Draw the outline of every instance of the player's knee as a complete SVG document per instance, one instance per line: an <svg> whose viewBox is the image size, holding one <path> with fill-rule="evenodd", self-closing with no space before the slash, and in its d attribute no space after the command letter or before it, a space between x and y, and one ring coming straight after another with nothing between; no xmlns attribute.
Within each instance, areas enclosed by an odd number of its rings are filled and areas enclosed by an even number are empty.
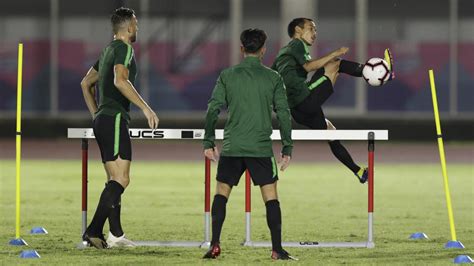
<svg viewBox="0 0 474 266"><path fill-rule="evenodd" d="M218 194L223 196L227 198L229 198L232 187L229 185L225 183L221 182L218 181L216 187L216 194Z"/></svg>
<svg viewBox="0 0 474 266"><path fill-rule="evenodd" d="M266 203L270 201L277 200L278 200L276 185L276 183L272 183L274 184L270 184L262 186L261 189L263 201Z"/></svg>
<svg viewBox="0 0 474 266"><path fill-rule="evenodd" d="M335 61L332 61L324 65L325 74L328 75L333 75L339 72L339 68L340 62L339 60Z"/></svg>
<svg viewBox="0 0 474 266"><path fill-rule="evenodd" d="M127 174L124 174L120 175L115 176L117 177L112 177L112 181L113 180L117 182L125 188L129 185L130 181L129 175Z"/></svg>

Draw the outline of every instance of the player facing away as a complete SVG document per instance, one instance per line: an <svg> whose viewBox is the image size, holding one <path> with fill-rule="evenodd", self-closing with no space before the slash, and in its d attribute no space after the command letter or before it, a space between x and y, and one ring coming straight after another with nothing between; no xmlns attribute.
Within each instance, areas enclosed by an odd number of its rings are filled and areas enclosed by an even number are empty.
<svg viewBox="0 0 474 266"><path fill-rule="evenodd" d="M128 124L130 120L130 101L141 109L147 120L150 128L157 128L159 121L158 117L138 93L134 86L137 70L133 48L131 44L136 41L138 26L138 21L132 9L122 7L115 10L111 17L111 21L115 38L108 46L104 48L98 61L88 72L81 82L81 86L86 104L93 118L93 131L99 147L107 178L107 183L101 195L96 211L92 220L83 236L83 240L90 245L100 249L117 246L135 246L133 242L127 239L122 229L120 218L121 208L121 195L129 184L130 180L129 174L132 157L131 145ZM108 218L110 231L106 242L103 235L103 226ZM95 98L95 86L98 82L99 104L97 105Z"/></svg>
<svg viewBox="0 0 474 266"><path fill-rule="evenodd" d="M315 23L312 19L304 18L296 18L291 21L288 26L288 34L291 40L287 45L281 48L272 66L282 77L286 86L289 105L293 119L298 123L312 129L329 130L336 130L335 126L325 117L322 106L326 100L330 97L334 90L334 85L339 74L342 73L357 77L362 77L363 64L348 61L338 58L347 52L348 48L342 47L324 56L317 59L311 59L309 52L309 46L313 45L316 39L316 27ZM367 169L361 167L354 162L351 156L344 146L337 140L329 141L329 145L332 152L337 159L352 171L361 183L366 183L368 176ZM385 51L385 59L389 66L390 76L389 80L393 78L393 62L390 52L387 48ZM309 82L306 81L308 72L316 71L311 78Z"/></svg>
<svg viewBox="0 0 474 266"><path fill-rule="evenodd" d="M205 124L205 134L203 142L205 156L212 161L216 161L219 154L214 142L215 138L215 127L221 108L226 107L228 111L228 117L225 125L222 152L218 163L216 192L212 206L212 237L211 246L203 258L216 258L221 254L220 241L221 230L226 216L226 205L233 186L238 185L241 176L247 168L254 184L259 186L266 206L267 224L270 230L272 245L271 259L294 259L281 247L281 211L277 193L278 167L273 155L271 135L272 131L272 111L276 112L280 127L282 146L280 166L281 171L285 170L289 164L292 150L291 127L291 119L283 80L278 73L264 66L261 61L266 50L265 43L267 37L265 31L258 29L246 29L241 34L241 51L244 56L243 61L239 64L222 71L218 79L209 101Z"/></svg>

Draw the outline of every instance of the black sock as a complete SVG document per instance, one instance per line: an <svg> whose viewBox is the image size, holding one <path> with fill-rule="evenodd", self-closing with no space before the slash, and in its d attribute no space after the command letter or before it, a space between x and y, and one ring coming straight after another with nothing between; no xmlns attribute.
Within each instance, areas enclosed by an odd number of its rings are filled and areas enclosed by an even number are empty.
<svg viewBox="0 0 474 266"><path fill-rule="evenodd" d="M211 245L215 244L220 242L220 237L223 224L225 219L226 213L226 207L227 199L224 195L216 194L213 201L211 213L212 217L212 238Z"/></svg>
<svg viewBox="0 0 474 266"><path fill-rule="evenodd" d="M96 211L92 220L86 231L88 233L93 236L102 235L103 227L107 218L108 218L110 212L117 203L120 196L123 193L124 189L118 182L112 180L108 182L101 195Z"/></svg>
<svg viewBox="0 0 474 266"><path fill-rule="evenodd" d="M266 202L266 210L267 224L270 230L272 243L272 250L274 250L278 251L282 249L281 240L281 226L282 222L280 205L278 200L271 200Z"/></svg>
<svg viewBox="0 0 474 266"><path fill-rule="evenodd" d="M121 224L121 218L120 220L121 212L121 196L120 196L117 203L114 206L110 212L108 218L110 231L115 237L119 237L123 235L124 233Z"/></svg>
<svg viewBox="0 0 474 266"><path fill-rule="evenodd" d="M364 65L355 62L343 60L341 60L339 67L339 71L340 73L344 73L353 76L358 77L362 77L362 72Z"/></svg>
<svg viewBox="0 0 474 266"><path fill-rule="evenodd" d="M334 156L347 167L354 173L356 174L360 169L360 167L354 163L354 162L352 158L344 146L337 140L333 141L329 141L329 145Z"/></svg>

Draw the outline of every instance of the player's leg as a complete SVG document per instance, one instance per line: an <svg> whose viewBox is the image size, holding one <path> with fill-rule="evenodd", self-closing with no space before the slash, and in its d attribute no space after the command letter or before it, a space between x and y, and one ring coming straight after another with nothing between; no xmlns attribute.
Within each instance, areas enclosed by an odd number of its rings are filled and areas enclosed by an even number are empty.
<svg viewBox="0 0 474 266"><path fill-rule="evenodd" d="M245 170L242 157L231 157L221 156L219 160L216 179L217 179L216 191L212 205L211 211L212 221L212 237L210 247L203 257L204 259L217 258L221 252L220 243L220 237L223 225L226 215L226 206L233 186L237 185L241 176Z"/></svg>
<svg viewBox="0 0 474 266"><path fill-rule="evenodd" d="M361 183L365 183L367 176L366 169L362 168L355 163L347 150L342 144L339 140L330 140L329 143L330 148L334 156L342 163L354 173ZM327 130L336 130L336 127L327 119L325 119L327 126Z"/></svg>
<svg viewBox="0 0 474 266"><path fill-rule="evenodd" d="M316 97L312 98L311 99L312 95L307 98L312 101L306 101L306 100L295 108L291 109L291 113L294 120L298 123L306 126L312 129L324 130L325 129L332 130L336 129L330 121L326 119L323 110L319 104L321 101ZM366 169L364 169L355 164L351 156L347 150L342 144L339 140L334 140L328 142L328 143L333 154L336 158L353 172L359 179L360 183L365 183L367 175L366 173ZM307 112L311 111L311 113Z"/></svg>
<svg viewBox="0 0 474 266"><path fill-rule="evenodd" d="M118 205L113 208L108 217L109 224L109 228L110 230L108 239L112 239L112 237L120 237L124 235L124 233L121 224L121 196L120 196L117 204ZM104 164L104 168L107 175L107 182L111 181L111 176ZM109 247L114 244L108 242L109 246Z"/></svg>
<svg viewBox="0 0 474 266"><path fill-rule="evenodd" d="M274 157L263 157L261 158L245 158L245 163L248 168L254 184L260 186L262 197L266 207L266 212L267 224L270 231L272 244L272 259L280 259L284 260L296 258L290 256L282 247L281 242L282 242L281 238L282 218L280 204L278 200L277 186L278 176L278 168Z"/></svg>
<svg viewBox="0 0 474 266"><path fill-rule="evenodd" d="M113 135L114 119L112 116L98 115L93 122L93 129L96 140L100 150L101 157L105 168L106 157L107 159L107 154L111 153L110 149L112 149L113 145L113 140L108 136ZM99 201L94 217L84 233L83 240L88 242L88 244L97 248L107 248L107 244L103 236L102 231L102 227L100 226L100 222L101 218L99 217L102 212L99 207L103 205ZM104 189L101 194L101 198L105 191L108 191L108 180ZM111 177L110 176L106 168L107 179Z"/></svg>
<svg viewBox="0 0 474 266"><path fill-rule="evenodd" d="M108 217L110 229L107 240L108 247L132 247L137 245L134 242L128 239L123 231L121 224L121 195L119 195L109 212ZM130 177L129 176L131 161L123 159L119 156L115 161L107 162L106 167L111 174L111 182L116 182L120 184L125 189L128 185L130 181Z"/></svg>
<svg viewBox="0 0 474 266"><path fill-rule="evenodd" d="M336 80L340 72L340 68L341 60L336 59L327 63L322 69L324 70L324 75L330 79L332 87L331 89L333 90L334 86L335 86Z"/></svg>
<svg viewBox="0 0 474 266"><path fill-rule="evenodd" d="M129 182L128 171L130 167L130 161L117 158L117 161L107 161L105 166L110 174L111 179L106 185L102 193L94 216L89 226L86 231L87 238L103 238L102 234L104 225L111 212L117 207L121 195L124 191ZM121 237L124 237L123 233Z"/></svg>
<svg viewBox="0 0 474 266"><path fill-rule="evenodd" d="M111 238L111 235L117 237L124 235L124 233L121 224L121 197L120 195L117 205L110 213L108 217L110 233L109 231L109 238ZM111 176L104 164L104 168L107 174L107 182L111 180Z"/></svg>
<svg viewBox="0 0 474 266"><path fill-rule="evenodd" d="M102 234L104 224L110 213L118 204L121 195L129 182L129 173L131 157L131 151L129 143L126 145L126 140L130 141L126 125L126 121L121 121L120 114L115 117L104 115L99 115L94 121L94 132L98 143L101 150L102 160L105 164L106 172L110 175L110 179L103 190L94 216L84 235L84 239L97 248L105 248L107 247Z"/></svg>
<svg viewBox="0 0 474 266"><path fill-rule="evenodd" d="M117 241L111 241L114 240L118 240L118 238L124 235L124 233L121 224L121 196L120 196L118 201L117 206L115 206L109 214L108 218L110 231L107 239L107 243L109 247L113 247ZM107 177L107 181L105 185L111 180L111 175L108 170L104 162L104 167Z"/></svg>
<svg viewBox="0 0 474 266"><path fill-rule="evenodd" d="M130 179L129 175L130 173L130 168L132 157L132 151L127 120L121 119L119 129L119 135L114 136L120 140L114 144L114 161L107 162L105 166L111 177L111 180L115 180L125 188L129 185ZM107 240L109 247L121 246L130 247L136 246L136 244L128 239L126 237L121 225L121 194L109 213L108 217L110 228Z"/></svg>
<svg viewBox="0 0 474 266"><path fill-rule="evenodd" d="M225 220L226 214L226 207L232 188L231 186L225 183L217 181L216 187L216 191L213 202L211 210L212 222L212 236L211 245L220 243L220 237L223 224Z"/></svg>
<svg viewBox="0 0 474 266"><path fill-rule="evenodd" d="M362 77L362 72L364 65L359 63L341 59L340 61L339 72L342 73L357 77ZM389 48L387 48L384 52L384 59L387 63L389 68L390 74L389 80L391 80L395 78L395 74L393 66L393 56Z"/></svg>
<svg viewBox="0 0 474 266"><path fill-rule="evenodd" d="M362 72L364 65L359 63L342 59L341 58L339 68L339 72L342 73L357 77L362 77Z"/></svg>

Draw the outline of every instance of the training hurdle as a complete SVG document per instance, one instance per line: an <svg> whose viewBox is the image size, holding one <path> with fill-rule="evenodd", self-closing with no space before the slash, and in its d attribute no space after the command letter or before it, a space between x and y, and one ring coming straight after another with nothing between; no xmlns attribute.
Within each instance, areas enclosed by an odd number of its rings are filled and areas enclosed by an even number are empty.
<svg viewBox="0 0 474 266"><path fill-rule="evenodd" d="M368 235L367 242L325 242L325 243L314 241L290 242L282 242L283 246L290 247L303 247L307 248L326 247L356 247L373 248L375 244L373 239L374 235L373 226L374 198L374 162L375 140L388 140L388 130L292 130L292 140L368 140ZM159 246L182 247L196 247L207 248L210 244L210 205L211 191L210 187L211 179L211 170L210 161L205 157L205 180L204 184L205 188L204 207L204 241L134 241L139 246ZM94 139L93 129L89 128L68 128L68 138L75 139L81 139L82 145L82 233L84 233L87 226L87 198L88 168L88 139ZM129 129L131 139L184 140L203 139L204 135L204 129ZM253 242L251 239L251 196L250 175L246 170L245 196L246 232L245 237L244 246L260 247L268 247L272 244L268 242ZM273 130L271 137L272 141L281 139L279 130ZM223 140L223 130L215 130L215 136L216 140Z"/></svg>

